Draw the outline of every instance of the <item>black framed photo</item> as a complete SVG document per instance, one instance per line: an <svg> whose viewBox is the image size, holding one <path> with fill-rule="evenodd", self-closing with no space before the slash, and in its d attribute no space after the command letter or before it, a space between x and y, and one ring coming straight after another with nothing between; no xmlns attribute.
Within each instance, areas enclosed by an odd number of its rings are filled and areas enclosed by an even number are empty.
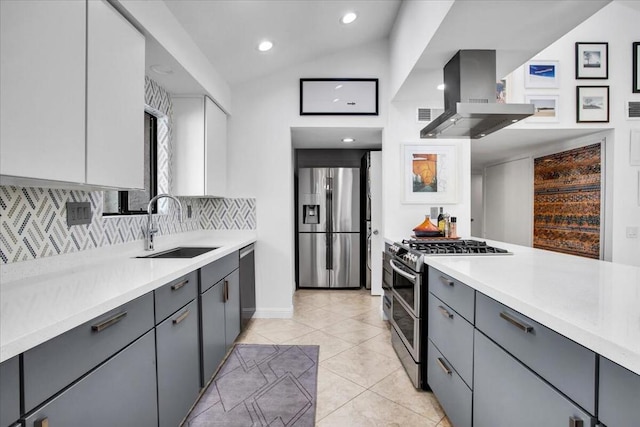
<svg viewBox="0 0 640 427"><path fill-rule="evenodd" d="M577 42L575 45L576 72L575 79L608 79L608 42Z"/></svg>
<svg viewBox="0 0 640 427"><path fill-rule="evenodd" d="M576 91L577 104L576 119L578 123L609 123L609 86L577 86Z"/></svg>
<svg viewBox="0 0 640 427"><path fill-rule="evenodd" d="M633 89L633 93L640 93L640 42L634 42L633 45Z"/></svg>
<svg viewBox="0 0 640 427"><path fill-rule="evenodd" d="M370 78L306 78L300 80L300 115L378 115L378 79Z"/></svg>

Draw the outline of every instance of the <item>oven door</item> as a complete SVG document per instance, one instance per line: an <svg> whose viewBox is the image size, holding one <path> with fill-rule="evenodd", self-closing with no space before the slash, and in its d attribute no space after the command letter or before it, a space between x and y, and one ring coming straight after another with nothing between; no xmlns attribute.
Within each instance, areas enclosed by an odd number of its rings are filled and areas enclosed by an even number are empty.
<svg viewBox="0 0 640 427"><path fill-rule="evenodd" d="M420 363L420 319L414 316L411 311L402 301L394 291L391 294L392 299L391 304L391 322L395 331L396 331L407 350L416 363Z"/></svg>
<svg viewBox="0 0 640 427"><path fill-rule="evenodd" d="M421 317L420 297L421 287L421 274L413 271L396 260L392 259L389 262L393 271L392 284L392 288L397 298L398 298L410 309L413 316L417 318Z"/></svg>

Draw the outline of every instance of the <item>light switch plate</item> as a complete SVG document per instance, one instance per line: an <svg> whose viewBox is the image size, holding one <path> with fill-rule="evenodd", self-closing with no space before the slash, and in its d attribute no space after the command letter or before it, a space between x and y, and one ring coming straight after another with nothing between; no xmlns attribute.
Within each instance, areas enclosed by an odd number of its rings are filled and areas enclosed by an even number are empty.
<svg viewBox="0 0 640 427"><path fill-rule="evenodd" d="M630 239L637 239L638 237L638 227L637 227L630 226L626 228L626 237Z"/></svg>
<svg viewBox="0 0 640 427"><path fill-rule="evenodd" d="M66 202L67 218L67 225L69 226L85 224L90 224L92 215L90 202Z"/></svg>

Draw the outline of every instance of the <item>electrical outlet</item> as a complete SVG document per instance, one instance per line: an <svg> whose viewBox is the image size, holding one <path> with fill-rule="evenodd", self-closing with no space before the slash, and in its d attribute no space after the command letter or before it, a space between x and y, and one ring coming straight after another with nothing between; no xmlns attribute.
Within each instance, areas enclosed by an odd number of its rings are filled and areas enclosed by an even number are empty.
<svg viewBox="0 0 640 427"><path fill-rule="evenodd" d="M638 237L638 227L631 226L627 226L629 227L626 227L626 237L630 239L637 239Z"/></svg>
<svg viewBox="0 0 640 427"><path fill-rule="evenodd" d="M67 218L67 222L68 226L78 225L85 224L90 224L92 217L91 206L90 202L66 202Z"/></svg>

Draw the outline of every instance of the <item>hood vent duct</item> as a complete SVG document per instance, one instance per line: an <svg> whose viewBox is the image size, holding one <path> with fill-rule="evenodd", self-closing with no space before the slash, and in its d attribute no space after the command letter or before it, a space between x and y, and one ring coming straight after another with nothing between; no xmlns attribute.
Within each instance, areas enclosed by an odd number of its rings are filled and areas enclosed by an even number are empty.
<svg viewBox="0 0 640 427"><path fill-rule="evenodd" d="M469 137L473 139L478 139L534 114L534 106L530 104L505 104L496 102L496 50L459 50L444 67L444 82L445 86L444 95L445 111L428 125L420 132L420 138L452 138Z"/></svg>

